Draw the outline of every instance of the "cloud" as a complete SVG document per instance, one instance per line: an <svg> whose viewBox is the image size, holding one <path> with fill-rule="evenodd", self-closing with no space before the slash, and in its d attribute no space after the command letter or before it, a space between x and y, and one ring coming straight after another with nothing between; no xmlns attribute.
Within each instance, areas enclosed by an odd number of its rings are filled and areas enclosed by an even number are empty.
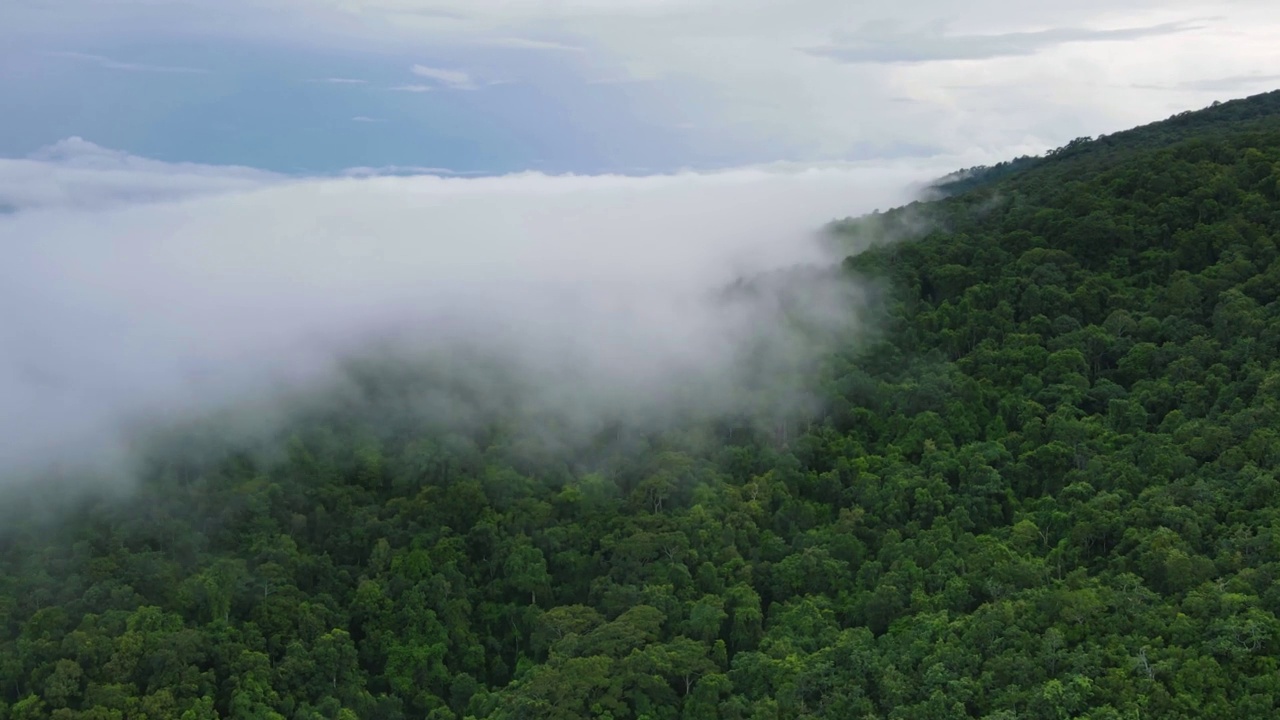
<svg viewBox="0 0 1280 720"><path fill-rule="evenodd" d="M480 171L460 171L442 167L387 165L389 166L369 167L365 166L348 168L344 169L341 174L346 177L403 176L429 175L438 176L465 176L493 174Z"/></svg>
<svg viewBox="0 0 1280 720"><path fill-rule="evenodd" d="M388 344L406 361L431 363L459 383L513 382L532 406L584 427L608 417L641 418L672 410L738 412L761 378L772 378L777 396L799 399L820 346L804 339L778 314L782 306L812 325L843 331L857 315L857 288L817 272L796 283L773 271L811 262L825 267L835 256L812 235L827 220L906 201L909 181L934 177L940 168L921 165L751 169L644 177L517 175L481 178L401 177L261 180L236 167L225 170L225 192L212 194L217 171L124 158L96 149L72 155L117 171L118 199L141 187L144 196L178 177L201 175L209 185L169 202L102 203L96 186L90 202L71 193L0 217L0 303L24 311L0 315L0 477L47 467L49 462L125 457L138 431L236 408L268 409L283 398L340 382L342 362ZM728 298L720 292L737 278L763 273L762 287ZM56 153L43 160L47 177L66 171ZM456 399L432 396L423 405L455 403ZM483 362L504 371L474 375ZM490 389L484 403L506 402Z"/></svg>
<svg viewBox="0 0 1280 720"><path fill-rule="evenodd" d="M105 56L78 52L60 51L47 51L41 54L52 57L65 58L90 63L106 69L134 72L166 73L181 74L207 74L209 70L191 67L137 63L119 61Z"/></svg>
<svg viewBox="0 0 1280 720"><path fill-rule="evenodd" d="M1154 84L1136 84L1132 87L1143 89L1206 92L1247 92L1268 90L1273 89L1280 84L1280 74L1248 74L1193 80L1186 80L1166 85Z"/></svg>
<svg viewBox="0 0 1280 720"><path fill-rule="evenodd" d="M101 147L80 137L71 137L44 148L23 159L0 158L0 205L13 211L43 208L62 210L90 210L144 202L161 202L202 195L251 190L284 180L283 176L250 168L227 166L212 166L189 163L167 163L138 157Z"/></svg>
<svg viewBox="0 0 1280 720"><path fill-rule="evenodd" d="M468 73L456 70L434 68L416 64L411 68L414 75L430 79L448 87L455 89L469 90L476 88L476 84Z"/></svg>
<svg viewBox="0 0 1280 720"><path fill-rule="evenodd" d="M362 85L367 84L367 81L363 79L333 77L327 78L309 80L308 82L345 85Z"/></svg>
<svg viewBox="0 0 1280 720"><path fill-rule="evenodd" d="M384 7L385 32L464 47L481 39L553 31L557 40L586 49L563 60L587 81L610 81L610 91L655 125L693 124L684 133L684 143L710 154L811 160L865 157L868 149L932 145L948 152L975 151L991 161L1026 152L1041 152L1078 135L1113 131L1167 115L1163 101L1094 88L1099 79L1157 80L1198 67L1231 74L1265 63L1280 21L1264 2L1205 0L1081 0L1065 4L1028 3L1011 0L975 0L959 12L954 4L938 0L843 2L836 0L746 0L730 5L720 1L576 0L559 4L553 16L540 3L454 4L466 17L444 24L415 23L400 19L388 3L360 2L365 15ZM963 77L986 86L982 94L947 87ZM513 77L506 67L485 72Z"/></svg>
<svg viewBox="0 0 1280 720"><path fill-rule="evenodd" d="M656 79L652 77L640 77L633 75L627 75L625 76L614 76L596 77L588 78L585 82L589 85L624 85L644 83L651 83Z"/></svg>
<svg viewBox="0 0 1280 720"><path fill-rule="evenodd" d="M368 123L377 123L384 122L384 120L376 118L365 116L355 116L351 118L353 122Z"/></svg>
<svg viewBox="0 0 1280 720"><path fill-rule="evenodd" d="M406 84L402 85L392 86L386 89L396 92L423 93L433 91L435 88L431 86L422 84Z"/></svg>
<svg viewBox="0 0 1280 720"><path fill-rule="evenodd" d="M1141 38L1187 32L1203 27L1185 23L1164 23L1156 25L1106 30L1067 27L1035 31L984 35L946 35L941 27L922 33L898 33L889 28L873 25L856 32L839 35L833 43L808 49L810 53L848 63L914 63L959 60L982 60L1000 57L1032 55L1045 49L1068 43L1133 41Z"/></svg>
<svg viewBox="0 0 1280 720"><path fill-rule="evenodd" d="M514 37L498 37L477 40L475 44L489 46L523 50L569 52L580 53L587 52L585 47L552 41Z"/></svg>

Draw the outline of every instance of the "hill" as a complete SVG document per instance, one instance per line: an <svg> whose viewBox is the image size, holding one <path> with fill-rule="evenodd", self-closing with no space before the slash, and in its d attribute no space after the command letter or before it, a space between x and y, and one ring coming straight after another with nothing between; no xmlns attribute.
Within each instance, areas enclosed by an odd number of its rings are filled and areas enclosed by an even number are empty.
<svg viewBox="0 0 1280 720"><path fill-rule="evenodd" d="M273 453L160 456L134 497L85 501L57 527L16 519L0 535L0 720L36 718L645 718L1263 718L1280 710L1280 275L1280 97L1274 92L1092 141L955 189L950 197L832 226L835 234L905 235L849 258L844 271L884 281L878 337L832 354L822 375L824 411L812 424L763 430L726 425L677 427L615 443L588 468L498 425L458 434L378 421L397 396L394 383L298 425Z"/></svg>

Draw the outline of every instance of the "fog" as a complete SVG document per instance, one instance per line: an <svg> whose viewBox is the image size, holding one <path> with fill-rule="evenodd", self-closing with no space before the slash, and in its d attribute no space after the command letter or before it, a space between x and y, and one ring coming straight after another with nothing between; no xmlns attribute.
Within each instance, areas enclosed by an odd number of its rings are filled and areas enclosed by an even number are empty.
<svg viewBox="0 0 1280 720"><path fill-rule="evenodd" d="M96 210L132 203L174 200L187 197L256 188L285 178L277 174L250 168L161 162L102 147L78 137L70 137L40 150L25 159L0 158L0 213L43 207L47 208Z"/></svg>
<svg viewBox="0 0 1280 720"><path fill-rule="evenodd" d="M438 422L534 409L573 429L611 420L659 421L673 413L789 412L804 408L812 372L831 342L855 342L864 320L858 313L866 289L830 270L851 247L836 247L819 231L827 221L908 202L915 182L935 176L937 168L915 165L753 169L646 177L515 175L485 178L398 177L289 179L151 164L90 168L37 159L22 168L62 192L0 196L13 210L0 217L0 476L12 480L51 470L124 468L139 434L228 410L277 421L286 401L342 386L352 360L393 357L401 368L430 368L442 386L465 382L473 391L465 403L445 392L409 399ZM755 279L754 291L725 292L742 278ZM175 173L209 182L166 183Z"/></svg>

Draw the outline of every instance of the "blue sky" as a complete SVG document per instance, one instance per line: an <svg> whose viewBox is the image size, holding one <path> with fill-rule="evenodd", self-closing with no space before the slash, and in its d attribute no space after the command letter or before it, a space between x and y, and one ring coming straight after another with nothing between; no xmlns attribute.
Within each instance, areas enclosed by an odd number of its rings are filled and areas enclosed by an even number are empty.
<svg viewBox="0 0 1280 720"><path fill-rule="evenodd" d="M135 0L16 0L0 8L0 156L20 157L69 136L158 160L245 165L287 173L329 173L352 167L413 167L488 174L518 171L640 173L784 161L808 162L973 154L994 159L1047 149L1079 135L1116 130L1191 107L1280 85L1268 66L1271 31L1280 29L1278 10L1263 0L1083 0L1064 8L1032 8L1011 0L977 0L960 13L944 0L851 3L825 0L719 2L715 0L603 0L462 2L458 0Z"/></svg>
<svg viewBox="0 0 1280 720"><path fill-rule="evenodd" d="M644 88L599 83L588 87L537 56L521 59L522 81L459 89L413 74L412 67L454 67L464 59L421 55L415 60L358 53L275 48L247 41L224 40L194 47L147 40L30 52L11 62L24 70L0 80L0 116L6 117L6 132L0 135L0 154L16 156L69 136L80 136L97 144L161 160L246 165L286 172L328 172L355 166L409 166L492 173L536 168L552 172L627 170L703 162L721 164L736 159L728 154L690 152L680 130L646 118L634 106L644 100Z"/></svg>

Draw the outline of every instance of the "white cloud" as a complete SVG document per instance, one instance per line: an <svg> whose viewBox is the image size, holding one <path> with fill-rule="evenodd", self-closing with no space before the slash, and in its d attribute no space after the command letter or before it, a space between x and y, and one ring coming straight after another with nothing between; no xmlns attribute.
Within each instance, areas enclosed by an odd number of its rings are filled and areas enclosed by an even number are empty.
<svg viewBox="0 0 1280 720"><path fill-rule="evenodd" d="M1224 98L1225 89L1200 86L1135 95L1118 90L1098 91L1097 84L1159 84L1265 73L1272 64L1273 38L1280 34L1280 6L1269 0L1084 0L1068 3L1029 3L1018 0L975 0L962 8L944 0L743 0L735 3L718 0L573 0L557 3L553 14L543 2L432 3L431 7L453 9L462 19L423 19L412 14L424 4L410 1L350 0L333 6L379 15L385 32L461 44L467 39L547 31L590 52L578 66L587 79L635 78L652 81L634 87L679 119L707 128L705 140L795 158L845 157L865 146L889 148L906 143L952 151L980 147L997 159L1013 153L1045 150L1075 136L1115 130L1166 116L1171 103L1187 108ZM859 49L850 39L861 39L863 60L886 60L853 64L808 52L816 47ZM906 66L887 62L913 58L936 61ZM982 89L951 88L961 79Z"/></svg>
<svg viewBox="0 0 1280 720"><path fill-rule="evenodd" d="M1145 89L1226 92L1260 92L1270 90L1280 86L1280 74L1273 74L1267 75L1254 73L1252 74L1179 81L1170 85L1135 85L1134 87Z"/></svg>
<svg viewBox="0 0 1280 720"><path fill-rule="evenodd" d="M251 168L160 162L101 147L78 137L72 137L45 148L24 159L0 158L0 206L10 211L43 208L62 210L98 209L143 201L167 201L198 195L251 190L284 180L283 176Z"/></svg>
<svg viewBox="0 0 1280 720"><path fill-rule="evenodd" d="M364 166L348 168L342 171L341 175L348 177L403 176L425 175L442 176L457 176L480 175L489 174L482 171L459 171L448 168L428 166L411 166L390 165L386 166L372 167Z"/></svg>
<svg viewBox="0 0 1280 720"><path fill-rule="evenodd" d="M515 49L541 51L548 51L582 53L586 51L584 47L559 42L526 38L512 37L508 38L502 37L480 39L476 44Z"/></svg>
<svg viewBox="0 0 1280 720"><path fill-rule="evenodd" d="M412 68L412 74L433 80L453 89L475 89L476 85L469 74L463 71L435 68L415 64Z"/></svg>
<svg viewBox="0 0 1280 720"><path fill-rule="evenodd" d="M335 77L310 80L310 82L345 85L362 85L367 84L367 81L363 79Z"/></svg>
<svg viewBox="0 0 1280 720"><path fill-rule="evenodd" d="M93 64L106 69L134 72L167 73L182 74L205 74L210 71L204 69L181 66L148 64L120 61L105 56L80 52L62 51L48 51L41 53L47 56L69 59Z"/></svg>
<svg viewBox="0 0 1280 720"><path fill-rule="evenodd" d="M353 122L368 123L377 123L384 121L381 119L375 118L367 116L355 116L351 118Z"/></svg>
<svg viewBox="0 0 1280 720"><path fill-rule="evenodd" d="M388 90L396 92L423 93L432 91L436 89L431 86L422 84L407 84L388 87Z"/></svg>
<svg viewBox="0 0 1280 720"><path fill-rule="evenodd" d="M940 26L921 33L892 33L882 26L865 27L856 32L838 33L833 42L808 50L814 54L849 63L913 63L958 60L984 60L1001 57L1025 56L1068 43L1119 42L1199 30L1202 26L1183 23L1164 23L1150 26L1099 30L1080 28L1054 28L1043 30L994 34L960 35L945 34Z"/></svg>
<svg viewBox="0 0 1280 720"><path fill-rule="evenodd" d="M743 343L754 342L786 384L807 358L762 305L716 305L707 295L742 274L829 258L808 232L828 220L904 201L909 182L934 176L956 163L760 168L648 177L515 175L489 178L393 177L291 180L138 160L74 142L74 152L56 152L39 161L45 177L58 177L75 164L82 171L115 173L116 200L195 176L200 191L169 202L138 204L103 203L101 186L87 183L0 218L0 299L24 312L0 315L0 468L28 467L52 458L86 458L125 446L134 423L173 422L241 403L272 402L282 393L332 380L335 360L392 336L435 358L477 347L525 378L545 378L544 403L583 422L607 412L639 414L685 401L722 409L734 406ZM796 288L817 320L852 317L833 287L815 282ZM31 167L3 164L0 183L14 187L32 176Z"/></svg>

